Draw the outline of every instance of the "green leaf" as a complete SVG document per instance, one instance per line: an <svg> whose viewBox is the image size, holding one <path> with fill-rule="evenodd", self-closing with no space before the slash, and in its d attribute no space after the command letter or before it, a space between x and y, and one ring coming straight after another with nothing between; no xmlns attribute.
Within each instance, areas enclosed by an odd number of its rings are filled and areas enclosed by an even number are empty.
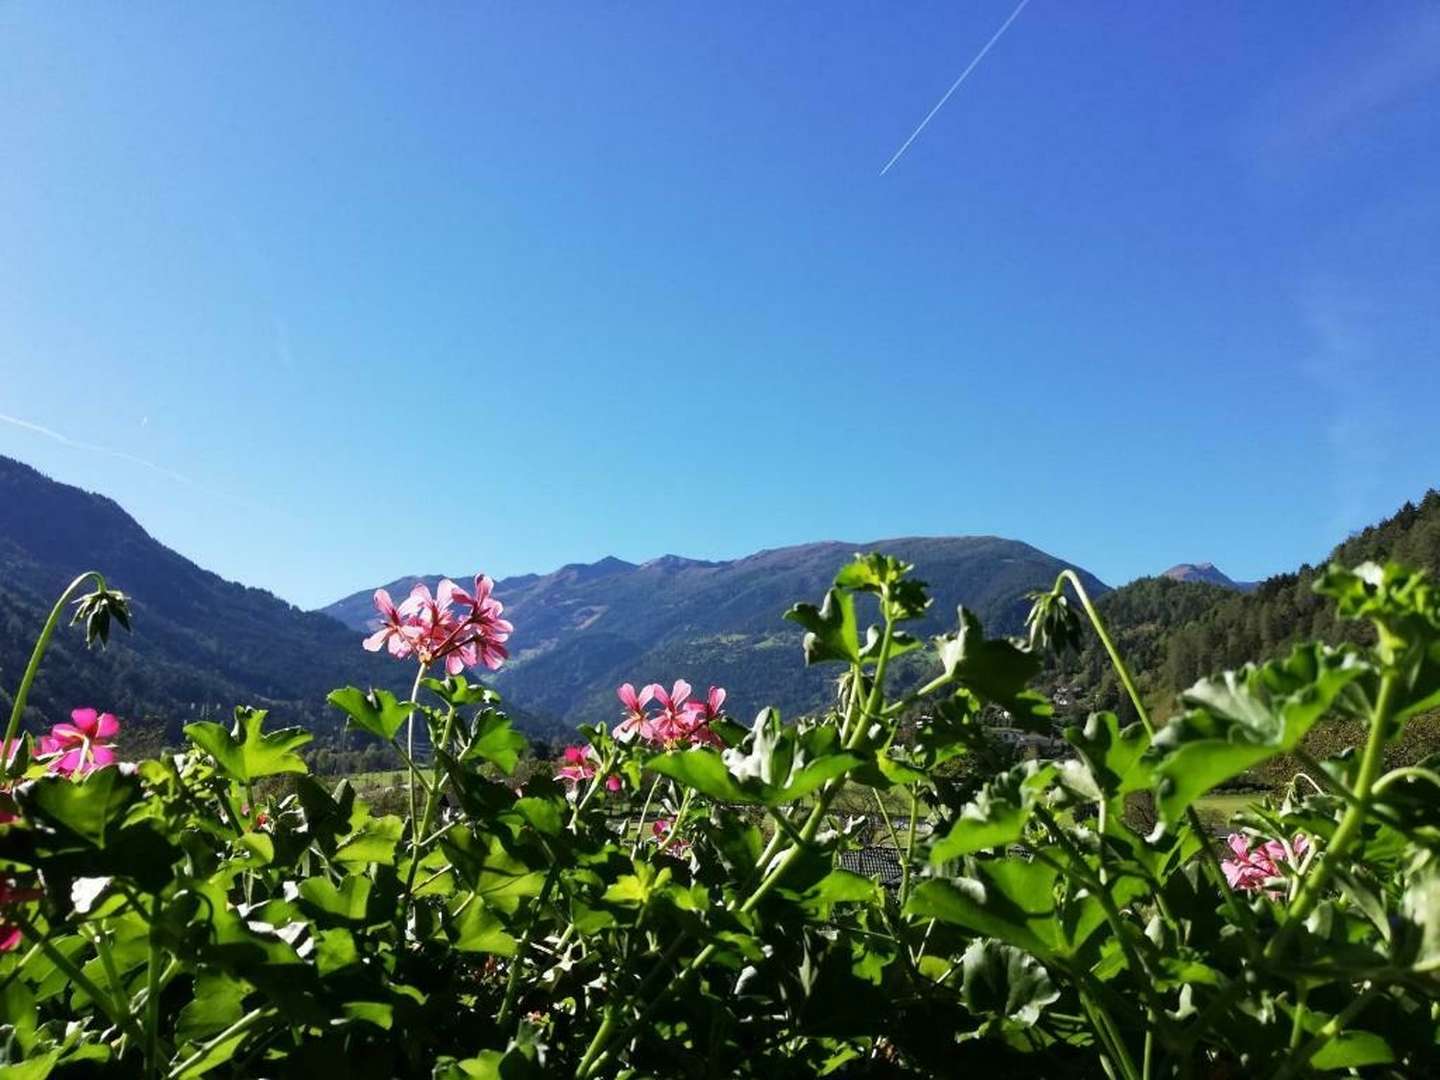
<svg viewBox="0 0 1440 1080"><path fill-rule="evenodd" d="M803 647L807 665L831 661L860 663L860 650L853 595L838 588L832 588L827 592L820 608L810 604L797 604L783 617L802 626L806 631Z"/></svg>
<svg viewBox="0 0 1440 1080"><path fill-rule="evenodd" d="M1150 746L1150 737L1138 721L1122 730L1114 713L1102 712L1090 714L1084 728L1072 727L1066 729L1065 737L1077 750L1080 762L1067 764L1082 764L1094 786L1106 796L1113 798L1148 789L1152 781L1151 763L1143 757Z"/></svg>
<svg viewBox="0 0 1440 1080"><path fill-rule="evenodd" d="M482 953L513 957L519 944L506 930L498 915L472 896L466 899L464 909L453 922L453 946L461 952Z"/></svg>
<svg viewBox="0 0 1440 1080"><path fill-rule="evenodd" d="M320 912L341 920L358 923L365 921L372 884L371 879L358 875L350 875L344 878L338 889L328 877L313 877L301 881L298 888L301 899Z"/></svg>
<svg viewBox="0 0 1440 1080"><path fill-rule="evenodd" d="M33 1057L14 1064L0 1066L0 1080L44 1080L51 1075L63 1052L57 1048L37 1057Z"/></svg>
<svg viewBox="0 0 1440 1080"><path fill-rule="evenodd" d="M1036 800L1056 772L1054 764L1041 767L1034 761L1026 761L1009 770L983 786L973 799L962 808L949 832L932 846L931 862L940 863L992 848L1002 848L1020 840L1031 817Z"/></svg>
<svg viewBox="0 0 1440 1080"><path fill-rule="evenodd" d="M356 965L360 959L353 935L349 930L341 927L334 927L321 930L314 935L315 945L315 960L317 973L323 978Z"/></svg>
<svg viewBox="0 0 1440 1080"><path fill-rule="evenodd" d="M804 892L801 898L806 905L823 909L836 903L849 902L869 904L880 904L883 899L883 891L877 882L862 875L836 867Z"/></svg>
<svg viewBox="0 0 1440 1080"><path fill-rule="evenodd" d="M399 816L389 815L365 820L357 831L340 843L335 852L334 861L349 864L376 863L382 865L394 865L396 845L404 831L404 822Z"/></svg>
<svg viewBox="0 0 1440 1080"><path fill-rule="evenodd" d="M527 796L516 800L513 809L531 826L543 835L556 837L563 830L565 822L558 800Z"/></svg>
<svg viewBox="0 0 1440 1080"><path fill-rule="evenodd" d="M1002 1017L1027 1027L1033 1026L1038 1020L1045 1005L1053 1003L1060 995L1043 966L1025 951L993 940L981 939L972 942L962 957L961 999L970 1011L977 1014Z"/></svg>
<svg viewBox="0 0 1440 1080"><path fill-rule="evenodd" d="M189 724L183 729L191 742L210 755L225 774L239 782L248 782L267 776L289 773L306 773L308 769L295 750L313 740L313 734L298 727L281 729L267 734L261 733L267 711L242 707L235 709L236 722L231 731L226 731L221 725L206 721Z"/></svg>
<svg viewBox="0 0 1440 1080"><path fill-rule="evenodd" d="M934 918L1010 943L1043 959L1063 952L1055 893L1057 871L1039 862L1006 858L976 864L973 877L961 877L951 880L933 879L919 884L906 906L906 914L916 918Z"/></svg>
<svg viewBox="0 0 1440 1080"><path fill-rule="evenodd" d="M236 839L236 846L246 851L246 857L241 861L243 865L256 868L269 865L274 862L275 856L274 842L270 836L262 832L246 832Z"/></svg>
<svg viewBox="0 0 1440 1080"><path fill-rule="evenodd" d="M1027 684L1040 671L1041 661L1039 656L1006 640L985 638L980 622L974 614L962 606L957 611L958 629L953 633L936 637L935 644L939 659L947 675L958 680L983 698L1005 707L1017 699Z"/></svg>
<svg viewBox="0 0 1440 1080"><path fill-rule="evenodd" d="M225 973L206 971L198 975L194 984L193 997L180 1011L175 1032L176 1039L181 1042L201 1041L221 1032L244 1016L243 1000L252 989L250 984Z"/></svg>
<svg viewBox="0 0 1440 1080"><path fill-rule="evenodd" d="M499 837L494 835L476 836L458 823L441 837L441 846L461 877L487 905L507 914L513 914L522 900L539 895L546 875L544 870L533 868L506 848Z"/></svg>
<svg viewBox="0 0 1440 1080"><path fill-rule="evenodd" d="M411 702L398 700L394 694L386 690L363 691L353 686L332 691L327 697L328 701L346 713L351 723L361 729L387 741L392 741L410 716L414 706Z"/></svg>
<svg viewBox="0 0 1440 1080"><path fill-rule="evenodd" d="M1342 1031L1327 1041L1309 1061L1313 1068L1326 1071L1392 1063L1395 1059L1393 1052L1385 1039L1378 1035L1367 1031L1351 1029Z"/></svg>
<svg viewBox="0 0 1440 1080"><path fill-rule="evenodd" d="M697 791L704 796L724 802L741 803L758 803L759 798L743 789L736 781L718 752L707 748L693 748L662 753L646 760L646 767Z"/></svg>
<svg viewBox="0 0 1440 1080"><path fill-rule="evenodd" d="M140 786L138 776L123 774L119 768L111 766L95 770L79 781L53 776L46 776L19 787L16 793L19 804L40 823L58 824L97 848L105 847L110 827L117 824L138 795Z"/></svg>
<svg viewBox="0 0 1440 1080"><path fill-rule="evenodd" d="M390 1030L393 1024L393 1006L388 1003L368 1001L349 1001L342 1004L342 1010L347 1018L371 1024L384 1030Z"/></svg>
<svg viewBox="0 0 1440 1080"><path fill-rule="evenodd" d="M461 757L462 762L481 758L494 764L508 775L512 774L521 755L528 746L528 739L522 734L513 730L509 719L500 712L486 709L477 716L472 740Z"/></svg>
<svg viewBox="0 0 1440 1080"><path fill-rule="evenodd" d="M842 775L868 760L858 754L839 748L839 732L832 724L824 723L802 729L785 726L777 710L767 708L758 713L750 735L742 744L716 755L708 749L681 753L706 755L712 760L686 759L683 766L698 782L689 784L711 797L731 802L758 802L773 807L803 798L831 779ZM652 759L651 768L674 777L681 766L677 761L659 765ZM717 761L726 775L716 770Z"/></svg>
<svg viewBox="0 0 1440 1080"><path fill-rule="evenodd" d="M490 704L500 700L500 694L486 685L469 683L462 675L453 675L444 679L428 678L423 679L421 685L429 689L448 704L459 707L474 704Z"/></svg>
<svg viewBox="0 0 1440 1080"><path fill-rule="evenodd" d="M1328 712L1344 689L1373 670L1351 650L1311 644L1297 646L1285 660L1247 666L1198 683L1182 696L1192 708L1165 727L1154 739L1155 773L1161 780L1158 803L1162 820L1173 825L1193 801L1217 785L1274 756L1294 750L1313 725Z"/></svg>

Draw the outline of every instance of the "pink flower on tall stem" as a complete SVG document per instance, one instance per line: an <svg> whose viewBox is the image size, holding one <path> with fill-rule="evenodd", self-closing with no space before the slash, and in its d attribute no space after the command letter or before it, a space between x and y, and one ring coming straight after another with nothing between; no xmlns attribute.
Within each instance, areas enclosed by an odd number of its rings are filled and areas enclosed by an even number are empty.
<svg viewBox="0 0 1440 1080"><path fill-rule="evenodd" d="M116 756L112 740L119 733L119 722L111 713L98 713L94 708L79 708L72 711L70 723L59 723L53 726L50 733L40 738L38 757L46 760L48 771L67 776L83 776L99 768L114 762Z"/></svg>
<svg viewBox="0 0 1440 1080"><path fill-rule="evenodd" d="M373 597L381 625L362 642L367 651L378 651L383 645L397 658L415 657L424 665L443 662L448 674L457 675L470 666L497 670L509 656L505 644L514 626L502 617L503 605L492 596L493 581L484 575L476 575L473 594L448 579L440 580L433 595L426 584L416 582L407 598L396 606L385 589L377 590Z"/></svg>
<svg viewBox="0 0 1440 1080"><path fill-rule="evenodd" d="M1275 885L1283 883L1285 876L1283 867L1296 867L1280 840L1269 840L1252 848L1250 839L1241 833L1232 833L1225 839L1232 855L1221 861L1221 867L1231 888L1249 892L1265 891L1272 896L1279 895ZM1308 837L1297 833L1290 846L1295 862L1302 860L1309 849Z"/></svg>
<svg viewBox="0 0 1440 1080"><path fill-rule="evenodd" d="M709 727L709 723L720 716L726 693L725 689L711 686L706 700L697 702L689 700L693 689L689 683L682 679L676 681L668 692L661 684L650 684L637 692L631 683L625 683L617 689L617 696L626 709L615 731L616 738L626 743L637 737L648 743L668 747L675 747L686 743L720 746L724 743ZM660 712L653 714L646 710L652 701L660 706Z"/></svg>

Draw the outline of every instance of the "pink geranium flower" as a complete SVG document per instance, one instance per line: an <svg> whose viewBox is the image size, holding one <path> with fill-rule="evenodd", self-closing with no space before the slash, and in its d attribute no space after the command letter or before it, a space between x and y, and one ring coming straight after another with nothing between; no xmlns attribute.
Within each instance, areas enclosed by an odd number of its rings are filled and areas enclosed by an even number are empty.
<svg viewBox="0 0 1440 1080"><path fill-rule="evenodd" d="M83 776L99 768L114 762L116 755L111 740L119 733L119 722L111 713L98 713L94 708L80 708L72 711L70 723L60 723L53 726L50 733L39 739L39 757L47 760L48 771L68 776Z"/></svg>
<svg viewBox="0 0 1440 1080"><path fill-rule="evenodd" d="M44 894L40 889L18 887L14 878L0 878L0 951L8 952L14 949L21 941L22 931L18 925L4 918L3 910L10 906L39 898Z"/></svg>
<svg viewBox="0 0 1440 1080"><path fill-rule="evenodd" d="M361 643L367 651L378 651L383 646L387 646L391 655L399 659L407 657L413 653L418 629L403 617L386 589L377 589L373 596L374 604L382 619L382 625Z"/></svg>
<svg viewBox="0 0 1440 1080"><path fill-rule="evenodd" d="M688 842L677 836L672 837L674 824L670 819L658 818L652 825L652 840L664 848L681 856L690 846Z"/></svg>
<svg viewBox="0 0 1440 1080"><path fill-rule="evenodd" d="M555 776L572 787L595 776L600 761L593 747L567 746L563 753L564 765L556 769ZM613 792L620 790L622 785L619 775L611 774L605 778L604 784L607 790Z"/></svg>
<svg viewBox="0 0 1440 1080"><path fill-rule="evenodd" d="M1249 892L1266 891L1268 895L1279 895L1275 885L1283 883L1285 876L1284 867L1295 868L1282 841L1271 839L1252 848L1250 838L1240 833L1231 833L1226 840L1231 856L1221 861L1221 867L1231 888ZM1309 849L1309 839L1303 834L1296 834L1290 849L1296 861L1302 860Z"/></svg>
<svg viewBox="0 0 1440 1080"><path fill-rule="evenodd" d="M655 686L651 685L642 688L638 693L633 685L627 682L617 689L617 696L625 709L624 717L615 730L615 738L628 742L637 736L646 741L652 741L655 736L653 719L646 708L654 697Z"/></svg>
<svg viewBox="0 0 1440 1080"><path fill-rule="evenodd" d="M656 736L660 742L671 743L683 741L696 724L692 714L696 706L687 703L693 687L682 679L676 681L668 693L660 684L653 684L651 688L655 701L659 704L661 711L654 721Z"/></svg>
<svg viewBox="0 0 1440 1080"><path fill-rule="evenodd" d="M396 606L386 590L377 590L373 599L381 618L379 627L362 642L367 651L378 651L384 645L395 658L414 656L425 665L442 662L448 674L457 675L470 666L497 670L509 656L505 644L514 626L502 617L503 605L492 596L493 580L482 574L476 576L473 594L448 579L440 580L433 595L425 583L416 583L406 599Z"/></svg>

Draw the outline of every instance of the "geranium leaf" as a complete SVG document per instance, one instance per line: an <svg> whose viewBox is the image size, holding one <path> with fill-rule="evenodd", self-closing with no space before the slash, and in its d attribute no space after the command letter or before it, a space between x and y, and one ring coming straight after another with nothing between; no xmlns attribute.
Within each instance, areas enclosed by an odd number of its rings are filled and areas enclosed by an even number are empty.
<svg viewBox="0 0 1440 1080"><path fill-rule="evenodd" d="M267 712L243 707L235 708L235 726L229 732L218 724L206 721L189 724L183 730L193 743L210 755L225 774L238 781L247 782L267 776L308 771L304 761L294 751L312 741L314 734L297 727L281 729L268 733L262 731Z"/></svg>
<svg viewBox="0 0 1440 1080"><path fill-rule="evenodd" d="M404 725L414 707L412 703L399 701L393 693L383 689L363 691L355 686L335 690L327 695L327 700L345 713L353 725L386 741L392 740Z"/></svg>

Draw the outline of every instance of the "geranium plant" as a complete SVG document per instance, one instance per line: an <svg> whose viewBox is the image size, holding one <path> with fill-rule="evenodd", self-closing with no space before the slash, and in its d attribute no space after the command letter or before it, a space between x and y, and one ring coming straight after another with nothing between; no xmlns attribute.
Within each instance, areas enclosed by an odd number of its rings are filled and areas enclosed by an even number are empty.
<svg viewBox="0 0 1440 1080"><path fill-rule="evenodd" d="M379 815L345 782L321 784L302 756L313 735L240 707L232 724L189 723L184 748L133 764L116 761L117 719L88 704L37 738L22 731L25 698L73 585L42 631L7 730L0 832L0 1058L7 1076L284 1077L343 1072L354 1077L666 1077L953 1076L986 1066L1030 1077L1293 1077L1327 1070L1416 1077L1434 1071L1440 1001L1440 771L1429 761L1386 770L1384 749L1418 713L1440 706L1440 597L1430 579L1395 566L1334 567L1318 585L1342 615L1371 625L1370 647L1311 646L1195 684L1170 722L1156 727L1090 598L1069 571L1036 599L1026 639L993 638L962 608L951 631L925 642L912 632L930 600L906 563L873 553L845 565L820 603L795 606L805 662L834 670L834 707L787 722L767 708L746 728L726 714L723 688L699 696L685 679L619 686L615 722L584 729L553 767L516 770L529 750L492 689L471 678L505 663L511 627L488 578L375 598L379 624L363 645L416 667L411 695L347 686L329 697L345 722L393 746L407 766L408 812ZM995 726L1054 733L1052 704L1031 687L1048 651L1071 647L1092 631L1107 649L1140 720L1129 727L1107 712L1061 732L1065 753L1017 762ZM1205 793L1282 754L1301 761L1306 780L1238 817L1228 838L1210 834L1195 811ZM1327 761L1309 759L1305 734L1333 716L1364 719L1364 745ZM124 600L101 582L79 605L93 638L129 618Z"/></svg>

